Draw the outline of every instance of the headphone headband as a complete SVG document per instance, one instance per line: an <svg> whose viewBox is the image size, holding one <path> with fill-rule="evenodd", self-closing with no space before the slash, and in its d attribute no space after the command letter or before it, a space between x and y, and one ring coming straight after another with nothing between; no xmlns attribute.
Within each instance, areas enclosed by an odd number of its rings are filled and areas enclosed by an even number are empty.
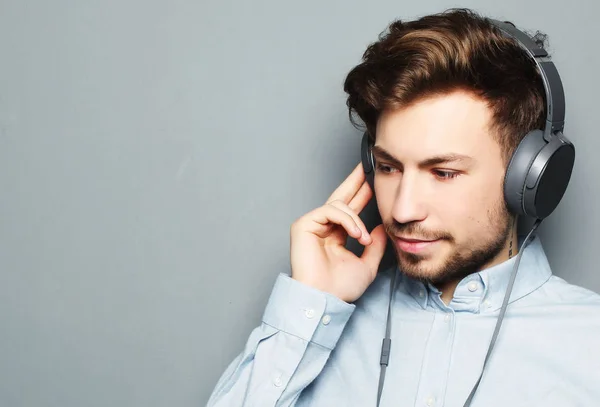
<svg viewBox="0 0 600 407"><path fill-rule="evenodd" d="M514 39L527 53L535 63L542 78L546 96L546 124L544 130L544 139L549 142L552 135L559 132L562 133L564 128L565 108L565 98L563 86L558 72L554 64L549 58L547 51L526 34L518 29L509 22L504 22L493 19L488 20L507 36Z"/></svg>

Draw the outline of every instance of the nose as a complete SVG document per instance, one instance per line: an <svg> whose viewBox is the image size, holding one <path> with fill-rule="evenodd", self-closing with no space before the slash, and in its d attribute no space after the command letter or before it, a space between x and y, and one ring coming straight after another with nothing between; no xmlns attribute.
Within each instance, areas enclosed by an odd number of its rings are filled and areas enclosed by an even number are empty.
<svg viewBox="0 0 600 407"><path fill-rule="evenodd" d="M418 179L419 175L415 172L411 172L405 171L397 187L394 204L392 210L392 217L398 222L403 224L407 223L423 221L427 215L424 197L425 193L424 189L423 181Z"/></svg>

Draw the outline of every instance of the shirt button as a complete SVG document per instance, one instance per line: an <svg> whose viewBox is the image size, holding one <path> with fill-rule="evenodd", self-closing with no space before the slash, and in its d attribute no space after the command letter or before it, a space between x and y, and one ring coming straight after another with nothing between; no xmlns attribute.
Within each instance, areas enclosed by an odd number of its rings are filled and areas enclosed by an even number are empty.
<svg viewBox="0 0 600 407"><path fill-rule="evenodd" d="M449 322L451 318L450 314L446 314L444 318L445 323L446 322Z"/></svg>
<svg viewBox="0 0 600 407"><path fill-rule="evenodd" d="M426 404L429 407L430 407L434 405L435 401L433 397L429 397L428 399L427 397Z"/></svg>
<svg viewBox="0 0 600 407"><path fill-rule="evenodd" d="M419 290L419 295L420 297L424 297L424 292L422 289L420 292Z"/></svg>
<svg viewBox="0 0 600 407"><path fill-rule="evenodd" d="M485 300L484 303L484 305L488 308L490 308L492 305L490 301L489 300Z"/></svg>
<svg viewBox="0 0 600 407"><path fill-rule="evenodd" d="M324 325L328 325L330 323L331 319L332 318L328 315L326 315L322 318L322 322Z"/></svg>
<svg viewBox="0 0 600 407"><path fill-rule="evenodd" d="M478 284L475 282L470 282L468 286L468 290L472 292L477 291L478 287Z"/></svg>
<svg viewBox="0 0 600 407"><path fill-rule="evenodd" d="M305 316L310 319L314 317L314 310L312 309L306 309L305 312Z"/></svg>
<svg viewBox="0 0 600 407"><path fill-rule="evenodd" d="M282 383L282 381L280 377L276 377L274 380L274 385L277 387L281 387Z"/></svg>

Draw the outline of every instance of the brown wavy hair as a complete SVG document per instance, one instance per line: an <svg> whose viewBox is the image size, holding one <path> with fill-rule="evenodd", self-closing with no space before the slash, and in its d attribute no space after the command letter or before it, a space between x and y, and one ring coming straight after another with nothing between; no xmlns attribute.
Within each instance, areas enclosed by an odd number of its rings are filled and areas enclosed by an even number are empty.
<svg viewBox="0 0 600 407"><path fill-rule="evenodd" d="M514 40L503 35L488 19L471 10L462 8L449 10L410 21L396 20L380 35L378 41L369 45L363 55L362 62L349 72L344 83L350 119L355 126L362 127L356 120L356 115L362 121L370 136L375 140L377 119L383 111L401 108L427 97L446 94L458 90L467 91L484 101L492 111L491 133L499 143L505 160L509 159L518 144L527 132L536 128L543 128L545 119L545 94L542 80L534 63L526 53ZM547 36L538 32L532 38L543 46Z"/></svg>

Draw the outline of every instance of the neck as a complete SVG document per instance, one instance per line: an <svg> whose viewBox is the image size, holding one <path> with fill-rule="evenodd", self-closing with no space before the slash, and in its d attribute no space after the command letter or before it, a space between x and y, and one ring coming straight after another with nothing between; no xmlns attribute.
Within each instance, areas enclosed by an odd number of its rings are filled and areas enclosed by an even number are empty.
<svg viewBox="0 0 600 407"><path fill-rule="evenodd" d="M492 260L483 266L479 271L489 268L508 260L518 254L517 231L517 220L515 219L510 228L509 235L501 252ZM453 280L435 287L442 293L441 296L442 301L447 305L450 303L454 296L456 288L461 280L457 279L458 280Z"/></svg>

